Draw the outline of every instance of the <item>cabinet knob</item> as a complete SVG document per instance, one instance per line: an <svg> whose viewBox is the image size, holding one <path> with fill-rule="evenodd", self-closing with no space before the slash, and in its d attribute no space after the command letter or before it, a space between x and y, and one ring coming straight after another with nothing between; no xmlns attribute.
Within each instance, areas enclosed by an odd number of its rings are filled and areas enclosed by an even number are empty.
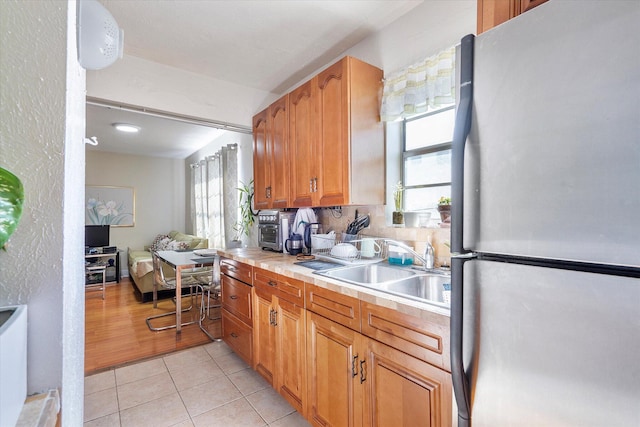
<svg viewBox="0 0 640 427"><path fill-rule="evenodd" d="M239 299L238 298L238 296L236 295L231 295L229 298L233 300Z"/></svg>

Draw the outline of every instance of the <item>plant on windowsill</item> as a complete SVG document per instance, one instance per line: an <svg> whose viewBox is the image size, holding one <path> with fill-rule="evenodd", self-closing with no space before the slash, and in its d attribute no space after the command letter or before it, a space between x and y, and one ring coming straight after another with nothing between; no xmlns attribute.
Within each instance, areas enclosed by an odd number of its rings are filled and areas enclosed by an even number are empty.
<svg viewBox="0 0 640 427"><path fill-rule="evenodd" d="M443 223L450 223L451 198L442 196L439 200L438 203L438 211L440 214Z"/></svg>
<svg viewBox="0 0 640 427"><path fill-rule="evenodd" d="M22 209L24 200L24 188L19 178L5 169L0 167L0 248L5 251L10 235L15 231L22 213Z"/></svg>
<svg viewBox="0 0 640 427"><path fill-rule="evenodd" d="M231 243L231 247L242 247L242 236L250 237L252 227L255 221L254 217L255 215L252 209L252 200L254 195L253 184L253 179L247 184L240 182L241 186L236 189L239 191L239 199L240 215L237 222L233 228L236 233Z"/></svg>
<svg viewBox="0 0 640 427"><path fill-rule="evenodd" d="M400 180L396 185L393 195L395 207L395 211L392 214L392 221L393 225L399 225L404 224L404 218L402 210L402 202L404 189Z"/></svg>

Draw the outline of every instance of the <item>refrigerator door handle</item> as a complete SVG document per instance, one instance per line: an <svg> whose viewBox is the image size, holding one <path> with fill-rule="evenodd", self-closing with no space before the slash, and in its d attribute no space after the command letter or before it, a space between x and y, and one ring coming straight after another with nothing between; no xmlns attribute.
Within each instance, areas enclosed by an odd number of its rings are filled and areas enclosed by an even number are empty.
<svg viewBox="0 0 640 427"><path fill-rule="evenodd" d="M470 131L471 125L473 97L473 81L474 35L470 33L461 40L460 80L459 87L460 98L456 114L452 146L452 187L451 192L452 196L451 217L451 252L455 254L463 253L463 207L464 185L464 154L466 141Z"/></svg>
<svg viewBox="0 0 640 427"><path fill-rule="evenodd" d="M464 186L464 154L466 141L471 127L473 96L473 65L475 36L471 34L466 36L461 40L460 81L459 88L460 98L456 114L452 148L452 188L451 227L452 277L450 327L452 382L458 410L458 427L469 427L471 422L470 401L470 388L469 381L464 371L462 347L463 339L463 265L470 257L463 247L463 208Z"/></svg>

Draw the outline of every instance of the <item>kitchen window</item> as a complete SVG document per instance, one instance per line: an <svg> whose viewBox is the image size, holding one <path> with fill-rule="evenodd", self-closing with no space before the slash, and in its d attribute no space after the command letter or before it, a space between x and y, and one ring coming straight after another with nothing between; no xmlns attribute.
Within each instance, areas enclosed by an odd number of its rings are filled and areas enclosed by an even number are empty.
<svg viewBox="0 0 640 427"><path fill-rule="evenodd" d="M451 159L453 132L455 119L455 105L451 104L424 114L405 119L404 124L403 164L404 206L404 211L414 211L432 209L436 209L438 200L441 196L450 197L451 191Z"/></svg>

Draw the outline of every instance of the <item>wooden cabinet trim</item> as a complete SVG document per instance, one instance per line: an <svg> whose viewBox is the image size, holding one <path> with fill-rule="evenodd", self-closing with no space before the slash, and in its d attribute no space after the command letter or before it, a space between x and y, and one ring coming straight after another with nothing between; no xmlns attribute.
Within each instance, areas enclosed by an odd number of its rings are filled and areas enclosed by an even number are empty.
<svg viewBox="0 0 640 427"><path fill-rule="evenodd" d="M426 320L412 316L384 307L362 302L361 306L362 314L362 333L367 336L440 368L450 371L449 330L442 325L434 324Z"/></svg>
<svg viewBox="0 0 640 427"><path fill-rule="evenodd" d="M321 315L338 323L354 330L360 332L361 328L360 309L360 301L355 298L337 293L311 284L306 284L305 289L305 297L306 308L311 311Z"/></svg>
<svg viewBox="0 0 640 427"><path fill-rule="evenodd" d="M253 281L253 267L247 264L228 258L222 257L220 263L221 273L227 276L231 277L247 284L252 285Z"/></svg>
<svg viewBox="0 0 640 427"><path fill-rule="evenodd" d="M274 295L281 299L286 300L294 304L304 307L304 282L302 281L259 268L254 268L254 286L260 289L261 295Z"/></svg>

